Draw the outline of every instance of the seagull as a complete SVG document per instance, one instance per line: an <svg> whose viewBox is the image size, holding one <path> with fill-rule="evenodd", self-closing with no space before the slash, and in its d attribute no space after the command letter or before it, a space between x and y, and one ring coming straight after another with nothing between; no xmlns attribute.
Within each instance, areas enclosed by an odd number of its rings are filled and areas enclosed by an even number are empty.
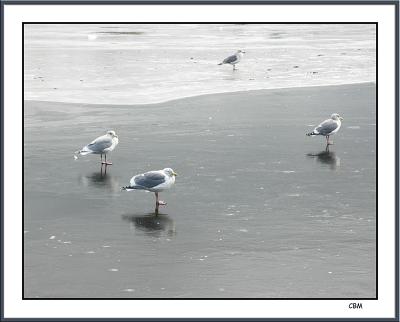
<svg viewBox="0 0 400 322"><path fill-rule="evenodd" d="M230 56L226 58L220 63L217 65L230 64L233 66L233 70L237 70L236 69L235 65L240 62L245 52L246 51L238 50L235 54Z"/></svg>
<svg viewBox="0 0 400 322"><path fill-rule="evenodd" d="M162 170L151 171L133 176L130 181L130 185L122 188L122 190L130 191L133 190L146 190L155 193L156 201L156 211L159 205L167 205L164 201L159 200L158 193L164 190L172 187L175 182L175 177L178 175L170 168L166 168Z"/></svg>
<svg viewBox="0 0 400 322"><path fill-rule="evenodd" d="M311 132L306 134L308 136L322 135L326 137L327 145L328 146L334 143L329 141L329 137L339 131L339 130L341 126L341 122L343 119L339 114L335 113L331 115L331 118L324 121L320 124Z"/></svg>
<svg viewBox="0 0 400 322"><path fill-rule="evenodd" d="M101 154L101 164L112 165L112 162L107 162L106 157L107 153L113 151L119 142L118 136L116 135L115 131L110 130L104 135L99 137L94 140L89 144L85 146L80 150L76 151L74 156L75 160L78 159L78 155L97 154ZM103 162L103 153L106 159Z"/></svg>

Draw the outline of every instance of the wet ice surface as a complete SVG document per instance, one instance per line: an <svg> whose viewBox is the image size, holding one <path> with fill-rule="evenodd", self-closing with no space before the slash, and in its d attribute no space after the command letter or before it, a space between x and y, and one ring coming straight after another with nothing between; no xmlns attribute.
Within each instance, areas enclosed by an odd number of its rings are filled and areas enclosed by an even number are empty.
<svg viewBox="0 0 400 322"><path fill-rule="evenodd" d="M376 226L375 181L375 86L371 84L331 87L307 88L210 95L168 102L159 105L119 106L76 105L27 101L25 105L25 297L159 297L178 298L201 297L260 297L264 298L313 297L375 297L375 230ZM175 186L160 197L168 203L157 218L153 215L154 194L141 191L128 192L120 191L133 174L169 166L179 173ZM74 161L73 152L111 127L119 134L120 144L109 157L114 163L105 174L100 172L100 156L88 156ZM324 138L304 136L311 128L333 112L339 112L345 119L339 134L333 137L335 145L325 152Z"/></svg>
<svg viewBox="0 0 400 322"><path fill-rule="evenodd" d="M375 24L333 25L258 24L144 25L140 24L122 25L67 25L25 24L25 66L25 99L96 104L132 104L153 103L183 97L211 93L255 89L326 85L375 81ZM245 56L234 73L231 66L217 66L218 63L239 49L247 50Z"/></svg>

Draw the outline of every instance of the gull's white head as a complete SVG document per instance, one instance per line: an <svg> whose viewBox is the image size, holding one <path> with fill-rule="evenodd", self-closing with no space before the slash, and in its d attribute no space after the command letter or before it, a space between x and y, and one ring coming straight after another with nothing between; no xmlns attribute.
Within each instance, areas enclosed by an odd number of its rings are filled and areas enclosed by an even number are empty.
<svg viewBox="0 0 400 322"><path fill-rule="evenodd" d="M343 120L343 116L342 118L339 114L335 113L331 115L331 119L336 120L336 121L338 120L342 121L340 120Z"/></svg>
<svg viewBox="0 0 400 322"><path fill-rule="evenodd" d="M177 176L177 172L176 174L173 169L169 168L165 168L164 170L163 168L163 172L170 177Z"/></svg>
<svg viewBox="0 0 400 322"><path fill-rule="evenodd" d="M115 132L116 131L111 130L109 131L107 131L107 135L108 135L114 138L114 137L118 138L118 137Z"/></svg>

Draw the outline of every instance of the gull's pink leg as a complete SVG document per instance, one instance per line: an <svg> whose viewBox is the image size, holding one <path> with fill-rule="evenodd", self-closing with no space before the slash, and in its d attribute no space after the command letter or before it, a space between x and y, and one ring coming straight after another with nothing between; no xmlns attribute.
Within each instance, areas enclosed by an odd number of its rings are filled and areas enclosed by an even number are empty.
<svg viewBox="0 0 400 322"><path fill-rule="evenodd" d="M106 155L108 154L105 154L105 164L108 165L112 165L112 162L107 162Z"/></svg>
<svg viewBox="0 0 400 322"><path fill-rule="evenodd" d="M159 207L158 194L159 193L155 192L156 200L155 214L158 215L159 211Z"/></svg>
<svg viewBox="0 0 400 322"><path fill-rule="evenodd" d="M166 202L165 202L161 200L159 200L158 196L158 192L155 192L156 198L156 206L158 207L160 205L166 205Z"/></svg>

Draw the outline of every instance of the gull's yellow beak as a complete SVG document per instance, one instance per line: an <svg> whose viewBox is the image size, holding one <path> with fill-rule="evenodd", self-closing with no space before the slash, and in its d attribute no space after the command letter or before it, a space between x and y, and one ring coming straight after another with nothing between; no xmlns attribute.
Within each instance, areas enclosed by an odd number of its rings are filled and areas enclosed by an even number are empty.
<svg viewBox="0 0 400 322"><path fill-rule="evenodd" d="M173 173L172 172L173 176L178 176L178 174L174 172Z"/></svg>
<svg viewBox="0 0 400 322"><path fill-rule="evenodd" d="M340 120L343 120L343 117L339 117Z"/></svg>

